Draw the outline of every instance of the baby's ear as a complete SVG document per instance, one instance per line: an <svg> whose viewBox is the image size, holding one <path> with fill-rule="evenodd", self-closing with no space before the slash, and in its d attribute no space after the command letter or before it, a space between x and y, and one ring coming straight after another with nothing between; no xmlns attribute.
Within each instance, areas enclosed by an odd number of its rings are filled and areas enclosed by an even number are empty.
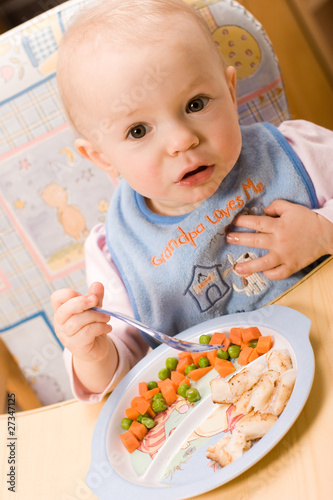
<svg viewBox="0 0 333 500"><path fill-rule="evenodd" d="M237 111L237 97L236 93L237 77L235 68L229 65L226 69L225 74L227 85L228 86L231 97L234 103L235 108Z"/></svg>
<svg viewBox="0 0 333 500"><path fill-rule="evenodd" d="M119 173L111 164L104 154L96 149L94 145L88 140L83 138L80 138L75 140L75 147L79 154L85 158L89 160L102 170L106 172L113 177L119 177Z"/></svg>

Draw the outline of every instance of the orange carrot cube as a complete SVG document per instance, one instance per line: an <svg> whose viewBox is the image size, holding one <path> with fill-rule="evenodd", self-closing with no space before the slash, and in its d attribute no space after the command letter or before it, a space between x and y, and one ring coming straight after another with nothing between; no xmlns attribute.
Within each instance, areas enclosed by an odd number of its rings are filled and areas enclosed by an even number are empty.
<svg viewBox="0 0 333 500"><path fill-rule="evenodd" d="M120 438L128 452L132 453L140 446L140 442L134 435L130 430L129 430L124 433L120 434Z"/></svg>

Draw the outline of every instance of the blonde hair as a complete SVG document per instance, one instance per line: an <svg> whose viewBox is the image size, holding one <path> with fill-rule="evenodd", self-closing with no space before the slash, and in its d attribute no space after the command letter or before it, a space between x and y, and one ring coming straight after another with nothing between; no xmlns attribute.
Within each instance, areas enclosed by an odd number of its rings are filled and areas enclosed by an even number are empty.
<svg viewBox="0 0 333 500"><path fill-rule="evenodd" d="M157 43L167 38L169 27L175 28L175 22L179 22L179 34L182 28L181 22L185 19L193 22L203 34L220 59L221 55L211 35L208 25L199 12L182 0L98 0L79 11L66 31L60 44L58 53L57 76L59 91L70 123L78 130L78 118L81 112L75 104L75 96L78 84L75 79L75 62L85 53L97 52L103 43L109 43L116 50L125 42L137 46Z"/></svg>

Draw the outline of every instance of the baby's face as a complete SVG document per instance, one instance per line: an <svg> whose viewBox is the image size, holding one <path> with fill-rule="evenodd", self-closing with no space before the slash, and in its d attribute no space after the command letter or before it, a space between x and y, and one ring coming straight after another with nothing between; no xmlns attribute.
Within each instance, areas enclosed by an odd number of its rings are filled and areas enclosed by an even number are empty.
<svg viewBox="0 0 333 500"><path fill-rule="evenodd" d="M94 116L90 130L98 131L99 149L102 154L105 168L114 176L121 175L134 189L145 197L148 205L154 212L166 215L178 215L189 212L213 194L238 159L241 147L241 139L235 94L235 74L233 68L228 68L225 73L217 55L202 34L194 33L189 29L181 39L175 30L172 40L134 49L122 49L120 53L113 53L111 47L96 55L92 61L84 85L87 90L87 112Z"/></svg>

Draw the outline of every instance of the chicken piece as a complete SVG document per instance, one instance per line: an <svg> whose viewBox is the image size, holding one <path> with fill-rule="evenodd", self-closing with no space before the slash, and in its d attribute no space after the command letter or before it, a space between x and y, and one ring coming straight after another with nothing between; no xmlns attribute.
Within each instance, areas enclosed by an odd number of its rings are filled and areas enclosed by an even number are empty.
<svg viewBox="0 0 333 500"><path fill-rule="evenodd" d="M248 407L250 399L252 394L252 390L250 389L242 394L238 400L232 405L234 406L231 417L233 418L239 415L245 415L248 411Z"/></svg>
<svg viewBox="0 0 333 500"><path fill-rule="evenodd" d="M267 357L267 361L268 369L276 371L281 374L287 370L293 368L292 360L288 351L286 350L273 350Z"/></svg>
<svg viewBox="0 0 333 500"><path fill-rule="evenodd" d="M235 403L241 395L255 385L259 379L265 367L262 363L256 363L250 367L242 370L235 374L227 381L223 378L217 378L210 381L212 401L215 403Z"/></svg>
<svg viewBox="0 0 333 500"><path fill-rule="evenodd" d="M262 374L258 382L254 386L251 391L251 396L249 400L248 405L244 413L247 413L252 410L256 412L262 411L265 406L270 399L274 391L275 383L279 376L278 372L273 370L269 370Z"/></svg>
<svg viewBox="0 0 333 500"><path fill-rule="evenodd" d="M279 416L284 409L291 395L295 382L297 373L297 369L290 369L283 372L279 377L276 382L274 391L270 399L264 409L265 413L271 413L272 415Z"/></svg>
<svg viewBox="0 0 333 500"><path fill-rule="evenodd" d="M246 441L249 441L263 437L274 424L278 417L272 414L264 413L250 412L237 422L236 429L244 435Z"/></svg>
<svg viewBox="0 0 333 500"><path fill-rule="evenodd" d="M228 434L218 441L214 447L208 447L206 455L208 459L209 458L219 463L223 467L229 464L234 461L238 458L242 456L244 452L248 450L252 445L252 443L247 441L242 433L235 430L232 434Z"/></svg>
<svg viewBox="0 0 333 500"><path fill-rule="evenodd" d="M228 381L223 378L218 378L211 381L210 380L212 402L217 403L221 404L226 403L233 403L236 399L231 392L231 388Z"/></svg>

